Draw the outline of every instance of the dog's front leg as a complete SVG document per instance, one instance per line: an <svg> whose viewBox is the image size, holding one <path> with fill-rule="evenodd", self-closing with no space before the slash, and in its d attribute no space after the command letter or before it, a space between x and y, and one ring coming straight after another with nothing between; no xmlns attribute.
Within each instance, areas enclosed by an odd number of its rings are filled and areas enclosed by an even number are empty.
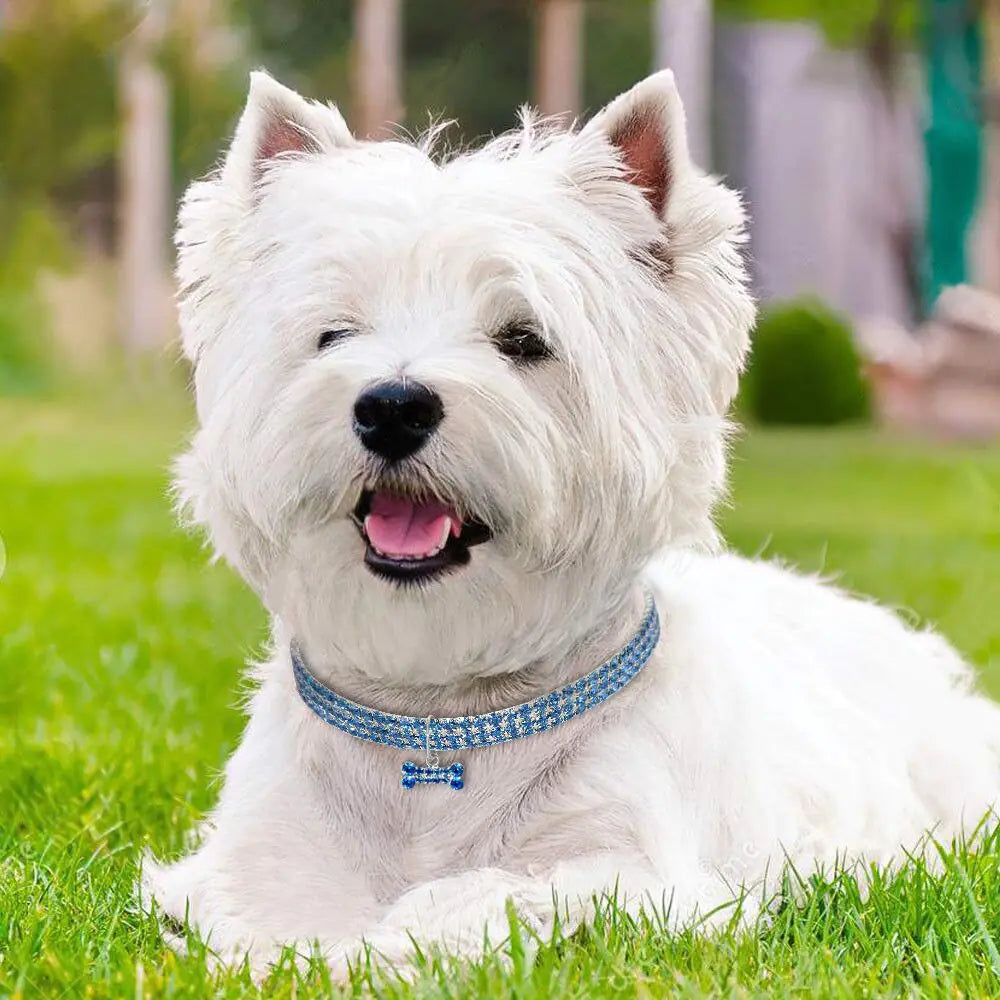
<svg viewBox="0 0 1000 1000"><path fill-rule="evenodd" d="M345 975L347 963L356 961L364 946L401 973L412 972L414 945L423 951L434 946L455 955L474 958L502 944L509 936L508 902L528 933L524 942L528 948L551 935L557 916L564 932L571 932L593 914L595 898L613 895L632 912L652 899L651 887L657 884L648 867L638 859L608 851L564 862L549 870L520 875L496 868L479 869L436 880L412 888L393 904L362 942L327 953L334 973Z"/></svg>
<svg viewBox="0 0 1000 1000"><path fill-rule="evenodd" d="M339 945L326 953L334 975L345 976L347 964L355 962L367 946L377 957L404 975L412 971L414 944L422 950L436 947L455 955L474 958L503 943L509 937L508 899L519 918L534 935L544 939L551 934L556 912L552 887L545 880L512 873L496 868L483 868L435 880L410 889L391 906L380 921L358 941L350 945Z"/></svg>

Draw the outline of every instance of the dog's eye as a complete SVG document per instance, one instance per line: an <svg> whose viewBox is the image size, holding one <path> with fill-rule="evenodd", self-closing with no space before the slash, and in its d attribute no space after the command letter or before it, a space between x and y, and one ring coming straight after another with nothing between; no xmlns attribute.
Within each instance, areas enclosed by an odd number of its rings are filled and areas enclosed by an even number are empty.
<svg viewBox="0 0 1000 1000"><path fill-rule="evenodd" d="M356 331L351 328L333 328L322 332L319 337L317 343L317 351L323 351L336 343L353 335Z"/></svg>
<svg viewBox="0 0 1000 1000"><path fill-rule="evenodd" d="M522 324L510 324L498 332L494 337L494 343L501 354L515 361L526 363L542 361L552 356L552 351L546 342L531 328Z"/></svg>

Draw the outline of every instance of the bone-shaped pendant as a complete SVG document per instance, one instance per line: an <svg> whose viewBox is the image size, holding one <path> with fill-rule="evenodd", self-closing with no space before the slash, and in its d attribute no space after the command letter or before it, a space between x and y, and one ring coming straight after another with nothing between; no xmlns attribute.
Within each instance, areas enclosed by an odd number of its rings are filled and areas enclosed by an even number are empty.
<svg viewBox="0 0 1000 1000"><path fill-rule="evenodd" d="M464 765L458 761L446 767L436 766L420 766L412 762L408 761L403 763L401 768L402 776L401 781L402 787L410 789L419 783L438 783L447 784L453 789L457 790L464 787Z"/></svg>

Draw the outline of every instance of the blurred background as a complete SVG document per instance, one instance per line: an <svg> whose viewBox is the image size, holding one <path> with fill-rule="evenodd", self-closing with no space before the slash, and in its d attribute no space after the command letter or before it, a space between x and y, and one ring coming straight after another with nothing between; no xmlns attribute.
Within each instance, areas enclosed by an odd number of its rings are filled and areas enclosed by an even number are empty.
<svg viewBox="0 0 1000 1000"><path fill-rule="evenodd" d="M0 0L0 393L28 393L58 382L122 371L175 370L170 231L176 200L190 179L212 168L240 110L250 68L262 65L307 96L337 101L359 135L386 135L391 121L417 132L434 119L455 118L452 139L472 141L512 126L516 106L531 101L548 114L586 115L657 66L673 67L685 102L695 160L744 191L750 208L754 283L765 308L755 368L741 402L744 414L766 420L822 423L872 414L886 423L933 434L987 436L1000 431L1000 27L999 0L546 0ZM849 369L859 369L864 385L850 385Z"/></svg>
<svg viewBox="0 0 1000 1000"><path fill-rule="evenodd" d="M31 0L0 1L0 996L236 995L165 953L157 931L132 912L139 846L174 857L217 794L217 776L242 727L237 677L266 641L268 624L260 600L224 565L212 564L201 539L179 529L170 507L170 464L195 425L172 301L172 219L185 185L217 163L243 105L250 69L261 65L308 97L337 101L357 134L386 136L391 121L417 133L433 119L456 118L448 138L470 141L513 126L517 105L531 101L551 115L586 115L657 67L671 65L686 103L694 157L744 192L752 215L750 259L762 310L736 410L744 430L733 440L730 501L717 511L726 544L744 554L785 561L882 601L915 623L934 625L978 667L986 691L1000 693L1000 0ZM890 941L934 941L904 961L937 989L959 989L940 963L965 952L935 913L916 907L913 926ZM843 949L796 971L814 994L818 974L844 992ZM985 927L969 886L993 884L959 869L974 912L955 927ZM860 990L888 981L878 949ZM734 969L725 941L725 987L732 993ZM689 981L705 982L700 950ZM968 968L990 966L973 948Z"/></svg>
<svg viewBox="0 0 1000 1000"><path fill-rule="evenodd" d="M244 662L259 656L268 626L260 600L224 565L212 564L201 539L179 529L169 503L170 465L194 427L187 368L176 348L170 232L177 202L189 180L214 166L242 108L251 67L263 66L308 97L337 101L357 134L386 136L391 121L417 133L433 119L456 118L448 138L470 141L513 126L522 101L555 115L586 115L660 65L672 65L686 104L694 157L744 192L752 215L750 261L762 309L736 415L745 428L733 442L730 500L717 511L722 535L736 552L787 562L879 600L914 623L934 625L976 665L990 694L1000 692L1000 0L145 0L0 0L0 994L78 997L97 967L114 995L167 995L178 967L150 931L137 966L132 903L138 844L166 857L180 852L194 823L216 797L218 771L243 726L235 691ZM4 964L34 971L4 980ZM881 958L863 982L883 981Z"/></svg>

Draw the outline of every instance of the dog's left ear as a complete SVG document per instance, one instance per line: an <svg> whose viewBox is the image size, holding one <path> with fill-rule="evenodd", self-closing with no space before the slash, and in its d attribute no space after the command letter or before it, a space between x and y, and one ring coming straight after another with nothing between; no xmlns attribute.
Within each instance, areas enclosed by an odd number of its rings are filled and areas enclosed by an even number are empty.
<svg viewBox="0 0 1000 1000"><path fill-rule="evenodd" d="M612 101L585 126L582 134L602 134L619 152L630 179L640 187L658 218L664 217L672 190L680 176L691 168L687 144L685 118L682 103L671 71L663 70L652 75Z"/></svg>
<svg viewBox="0 0 1000 1000"><path fill-rule="evenodd" d="M252 189L268 165L282 157L315 154L358 145L337 107L305 99L264 72L258 71L251 74L247 102L223 166L223 179L246 189Z"/></svg>

